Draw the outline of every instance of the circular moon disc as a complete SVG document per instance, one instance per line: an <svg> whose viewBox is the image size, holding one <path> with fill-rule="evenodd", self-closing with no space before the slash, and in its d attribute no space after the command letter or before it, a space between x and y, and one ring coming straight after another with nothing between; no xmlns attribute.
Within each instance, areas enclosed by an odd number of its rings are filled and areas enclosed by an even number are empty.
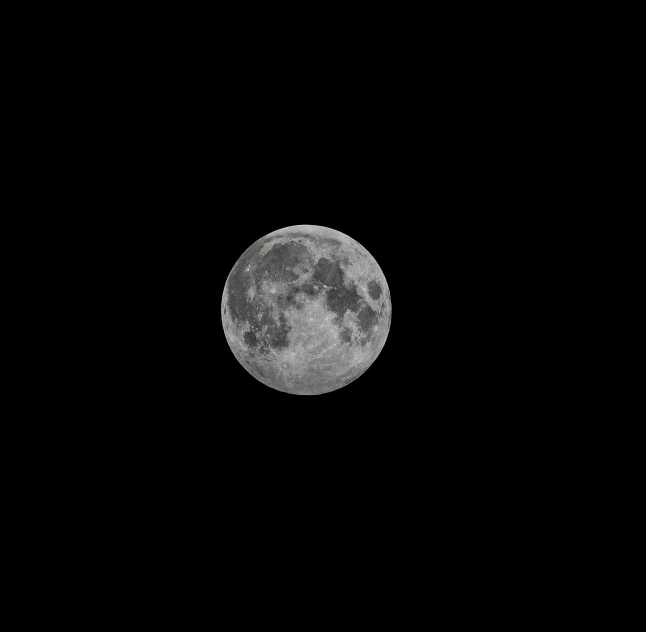
<svg viewBox="0 0 646 632"><path fill-rule="evenodd" d="M338 231L320 226L298 225L277 230L256 241L240 257L229 274L223 293L221 311L224 332L233 354L250 374L269 387L292 394L310 395L326 393L343 387L361 375L374 361L385 344L391 321L390 292L382 270L367 250L348 236Z"/></svg>

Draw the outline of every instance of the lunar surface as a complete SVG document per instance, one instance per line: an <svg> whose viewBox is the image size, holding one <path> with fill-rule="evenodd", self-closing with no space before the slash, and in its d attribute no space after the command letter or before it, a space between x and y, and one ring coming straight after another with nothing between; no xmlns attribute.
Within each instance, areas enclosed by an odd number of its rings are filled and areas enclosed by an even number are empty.
<svg viewBox="0 0 646 632"><path fill-rule="evenodd" d="M229 274L222 297L221 312L224 331L233 354L250 374L267 386L288 393L304 395L321 394L339 389L359 377L376 359L384 345L390 328L391 314L390 293L382 270L367 250L343 233L322 226L300 225L277 230L258 240L243 253Z"/></svg>

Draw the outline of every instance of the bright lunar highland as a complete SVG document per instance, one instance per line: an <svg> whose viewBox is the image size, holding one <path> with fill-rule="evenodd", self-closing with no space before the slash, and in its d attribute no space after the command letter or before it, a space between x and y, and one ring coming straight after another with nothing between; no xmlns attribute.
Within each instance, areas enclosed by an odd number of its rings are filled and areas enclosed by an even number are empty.
<svg viewBox="0 0 646 632"><path fill-rule="evenodd" d="M390 293L382 270L367 250L345 234L329 228L310 225L297 225L277 230L258 240L245 251L231 270L224 288L221 307L222 323L227 340L235 356L251 375L269 387L292 394L311 395L326 393L343 387L361 375L374 361L385 344L391 321Z"/></svg>

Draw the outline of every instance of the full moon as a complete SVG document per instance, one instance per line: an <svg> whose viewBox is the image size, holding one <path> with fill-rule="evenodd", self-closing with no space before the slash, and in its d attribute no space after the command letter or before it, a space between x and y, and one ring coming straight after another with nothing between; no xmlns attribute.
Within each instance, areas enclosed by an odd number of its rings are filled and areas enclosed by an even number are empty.
<svg viewBox="0 0 646 632"><path fill-rule="evenodd" d="M389 331L392 311L389 288L381 268L367 250L345 234L323 226L299 225L277 230L256 241L241 255L228 276L222 297L221 314L224 332L233 354L251 375L264 384L279 391L301 395L323 394L346 386L370 367L383 348Z"/></svg>

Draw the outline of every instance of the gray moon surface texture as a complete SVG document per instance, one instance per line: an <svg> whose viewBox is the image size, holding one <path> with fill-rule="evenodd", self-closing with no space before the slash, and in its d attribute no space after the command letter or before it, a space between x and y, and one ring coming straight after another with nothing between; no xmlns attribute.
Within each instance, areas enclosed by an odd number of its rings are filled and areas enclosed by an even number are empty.
<svg viewBox="0 0 646 632"><path fill-rule="evenodd" d="M337 390L353 381L369 368L382 350L389 332L392 312L389 288L382 270L367 250L345 234L323 226L299 225L277 230L258 240L245 251L235 264L226 281L221 304L222 324L229 346L237 359L251 375L264 384L279 391L302 395L315 395Z"/></svg>

